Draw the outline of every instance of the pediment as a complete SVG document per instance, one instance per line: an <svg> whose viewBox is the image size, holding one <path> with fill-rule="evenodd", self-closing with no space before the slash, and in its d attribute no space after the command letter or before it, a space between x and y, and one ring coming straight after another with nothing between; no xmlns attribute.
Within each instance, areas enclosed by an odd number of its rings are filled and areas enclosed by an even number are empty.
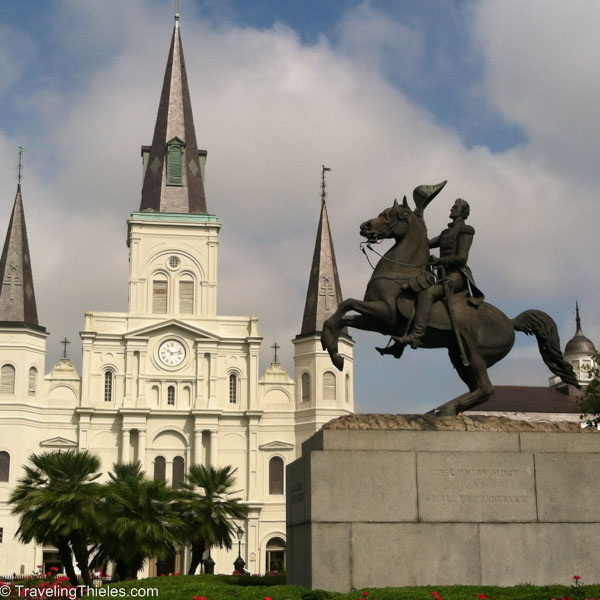
<svg viewBox="0 0 600 600"><path fill-rule="evenodd" d="M146 337L150 334L155 333L167 328L173 327L194 336L194 337L212 341L220 341L220 337L212 333L177 319L171 319L126 332L125 338L129 339L139 337Z"/></svg>
<svg viewBox="0 0 600 600"><path fill-rule="evenodd" d="M259 449L263 451L281 451L285 450L286 451L294 449L294 444L282 441L275 440L277 441L272 441L265 444L260 445Z"/></svg>
<svg viewBox="0 0 600 600"><path fill-rule="evenodd" d="M59 436L40 441L40 447L49 448L78 448L78 443L60 436Z"/></svg>

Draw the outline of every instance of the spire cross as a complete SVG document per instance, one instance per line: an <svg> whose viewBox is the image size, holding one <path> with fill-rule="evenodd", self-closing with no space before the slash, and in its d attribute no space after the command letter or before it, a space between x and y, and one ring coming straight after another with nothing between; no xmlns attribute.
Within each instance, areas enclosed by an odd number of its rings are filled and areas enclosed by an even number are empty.
<svg viewBox="0 0 600 600"><path fill-rule="evenodd" d="M332 170L331 168L326 167L322 164L322 169L321 190L321 197L322 203L325 203L326 195L326 186L325 173Z"/></svg>
<svg viewBox="0 0 600 600"><path fill-rule="evenodd" d="M70 344L70 342L66 337L60 342L64 347L63 354L63 358L66 359L67 357L67 344Z"/></svg>
<svg viewBox="0 0 600 600"><path fill-rule="evenodd" d="M274 361L272 362L276 363L278 362L277 359L277 350L281 348L280 347L276 342L270 347L274 349Z"/></svg>
<svg viewBox="0 0 600 600"><path fill-rule="evenodd" d="M336 297L334 288L331 284L330 279L325 276L321 276L321 286L319 292L319 296L324 296L325 300L325 309L329 309L328 297Z"/></svg>
<svg viewBox="0 0 600 600"><path fill-rule="evenodd" d="M11 264L9 267L11 269L11 273L6 275L6 284L10 286L10 300L13 301L14 299L14 286L22 286L23 284L19 282L19 276L15 272L17 269L17 267Z"/></svg>
<svg viewBox="0 0 600 600"><path fill-rule="evenodd" d="M22 146L19 146L18 157L18 183L20 186L22 179L22 155L26 150L26 148Z"/></svg>
<svg viewBox="0 0 600 600"><path fill-rule="evenodd" d="M178 20L179 20L180 12L180 2L179 0L175 0L175 19Z"/></svg>

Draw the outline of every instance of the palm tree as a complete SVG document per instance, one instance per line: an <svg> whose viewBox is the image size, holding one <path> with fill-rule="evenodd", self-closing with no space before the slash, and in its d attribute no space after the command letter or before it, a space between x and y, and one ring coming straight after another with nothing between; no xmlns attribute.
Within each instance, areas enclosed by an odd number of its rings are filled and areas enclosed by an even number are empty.
<svg viewBox="0 0 600 600"><path fill-rule="evenodd" d="M242 520L247 517L248 509L239 498L231 498L230 495L237 492L231 491L235 481L234 475L236 470L231 466L217 468L200 465L193 465L189 470L184 487L184 491L182 504L183 514L186 523L187 541L192 545L192 554L189 574L194 574L198 566L201 562L204 551L216 545L230 549L236 528L234 520Z"/></svg>
<svg viewBox="0 0 600 600"><path fill-rule="evenodd" d="M78 585L70 552L74 554L85 585L92 585L92 578L89 566L89 546L95 541L102 526L102 516L99 510L102 496L102 486L95 481L101 476L99 458L87 451L70 450L66 452L48 452L30 456L28 465L24 466L25 474L11 494L10 501L13 505L12 512L21 516L18 532L21 541L26 543L34 540L39 544L50 543L56 545L72 585Z"/></svg>
<svg viewBox="0 0 600 600"><path fill-rule="evenodd" d="M106 489L106 505L105 513L109 522L103 533L98 559L104 561L111 560L116 563L116 572L119 580L136 578L146 559L152 557L164 558L172 552L176 544L181 541L184 523L175 503L178 493L161 481L151 481L146 479L139 462L128 464L114 464Z"/></svg>

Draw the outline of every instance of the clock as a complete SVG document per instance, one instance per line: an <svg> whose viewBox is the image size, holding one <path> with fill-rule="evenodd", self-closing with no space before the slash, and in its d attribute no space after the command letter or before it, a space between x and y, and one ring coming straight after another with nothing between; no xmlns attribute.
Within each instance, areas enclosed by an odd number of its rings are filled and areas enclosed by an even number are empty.
<svg viewBox="0 0 600 600"><path fill-rule="evenodd" d="M161 362L165 365L171 367L177 366L182 364L186 356L186 350L184 345L176 339L171 339L163 342L159 347L158 352L158 356Z"/></svg>

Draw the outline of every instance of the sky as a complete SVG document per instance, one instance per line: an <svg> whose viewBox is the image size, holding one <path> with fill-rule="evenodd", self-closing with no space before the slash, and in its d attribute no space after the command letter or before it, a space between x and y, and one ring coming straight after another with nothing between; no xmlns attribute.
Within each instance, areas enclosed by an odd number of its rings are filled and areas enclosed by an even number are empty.
<svg viewBox="0 0 600 600"><path fill-rule="evenodd" d="M598 345L600 325L597 243L600 179L600 44L600 4L583 0L424 0L417 2L386 0L180 0L181 28L199 147L207 149L206 186L208 210L222 221L219 251L219 314L259 316L263 342L261 365L264 370L272 359L271 344L278 342L280 362L293 373L293 340L300 328L320 208L320 165L328 165L328 210L344 297L362 298L371 269L359 250L358 226L419 185L448 180L446 187L424 214L431 237L444 229L453 200L462 196L472 205L469 222L476 230L469 263L487 299L511 317L531 307L545 310L556 320L563 344L575 334L574 303L579 300L584 333ZM48 369L59 357L65 335L70 340L69 355L79 368L81 361L80 332L86 311L127 311L126 219L139 208L142 179L140 147L151 142L173 24L174 0L3 0L0 25L0 236L6 229L16 189L18 146L25 146L23 192L40 324L48 328ZM356 332L355 399L357 412L422 413L465 391L443 350L407 350L401 360L379 356L373 348L388 341L378 334ZM548 375L534 340L520 333L510 355L489 371L497 385L547 385Z"/></svg>

